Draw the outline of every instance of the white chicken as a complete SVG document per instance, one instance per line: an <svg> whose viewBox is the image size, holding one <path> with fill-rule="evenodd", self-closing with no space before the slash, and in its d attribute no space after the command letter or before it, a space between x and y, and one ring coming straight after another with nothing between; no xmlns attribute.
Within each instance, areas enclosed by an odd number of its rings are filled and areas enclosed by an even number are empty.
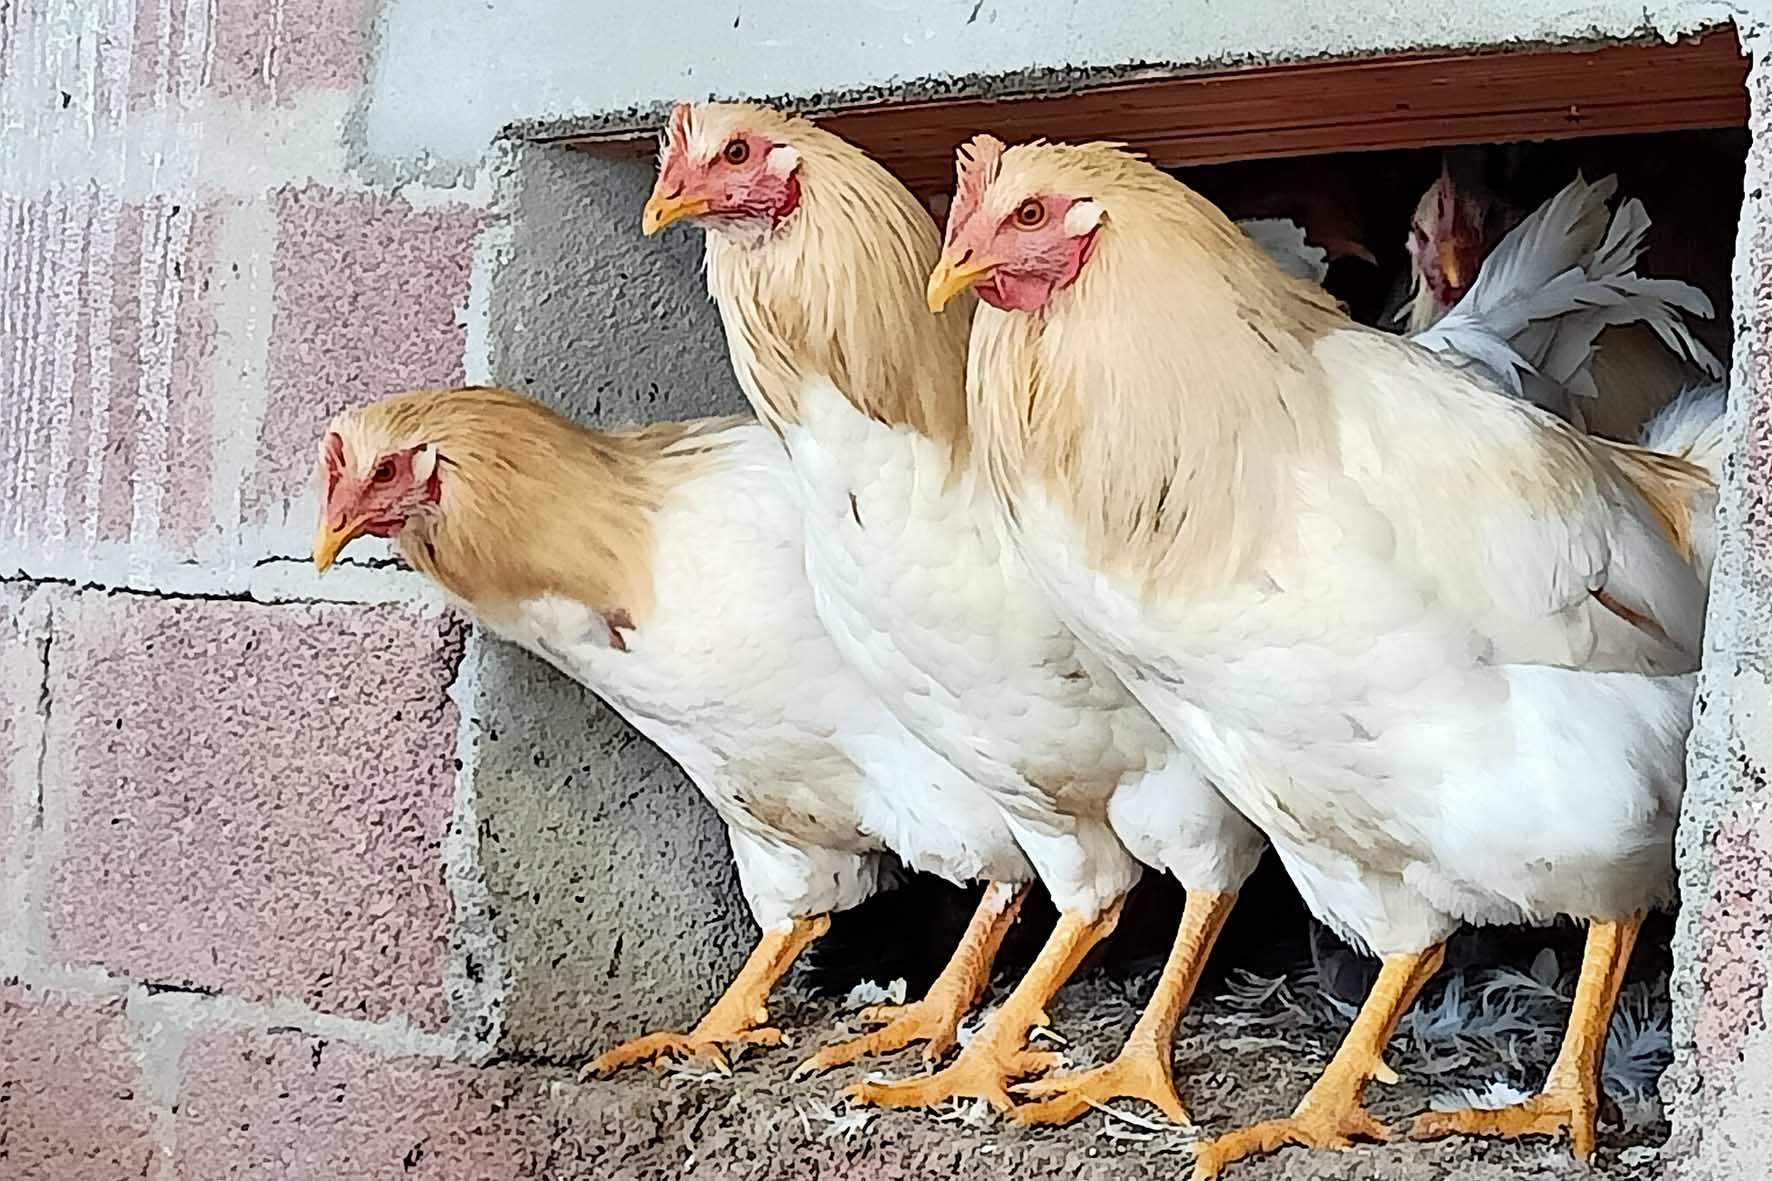
<svg viewBox="0 0 1772 1181"><path fill-rule="evenodd" d="M1171 1079L1170 1048L1177 1022L1236 892L1261 855L1261 837L1211 787L1111 673L1060 623L996 527L990 495L970 462L964 377L967 324L963 314L932 318L921 306L922 278L939 253L939 229L907 190L864 153L804 120L750 104L706 104L674 110L643 222L648 234L684 217L707 228L706 268L740 384L764 419L784 438L804 501L808 567L821 615L845 656L918 734L992 792L1061 912L1058 925L1025 977L953 1063L930 1077L853 1088L859 1100L890 1105L929 1105L956 1096L978 1097L1024 1121L1068 1120L1106 1097L1136 1095L1178 1120L1187 1118ZM1041 1102L1014 1108L1008 1085L1052 1060L1025 1048L1030 1030L1047 1022L1046 1005L1091 947L1111 930L1143 860L1174 872L1189 892L1180 933L1152 1001L1115 1062L1085 1074L1032 1084Z"/></svg>
<svg viewBox="0 0 1772 1181"><path fill-rule="evenodd" d="M403 556L492 632L532 652L596 693L679 763L726 824L741 887L764 936L730 987L692 1031L649 1034L605 1053L586 1068L595 1073L666 1057L701 1056L724 1066L731 1045L781 1043L782 1033L767 1024L767 998L802 949L828 929L830 913L858 905L890 880L890 855L954 881L992 881L952 963L920 1003L877 1015L886 1028L824 1051L829 1064L926 1038L944 1050L984 984L1032 871L989 797L908 731L841 659L819 622L802 566L802 531L791 473L775 437L753 421L713 419L614 432L588 430L511 391L469 388L405 393L341 413L324 436L318 472L324 498L313 558L323 571L359 533L396 537Z"/></svg>
<svg viewBox="0 0 1772 1181"><path fill-rule="evenodd" d="M1692 465L1587 438L1536 407L1506 398L1409 342L1349 322L1321 291L1282 275L1209 203L1144 161L1108 145L1004 145L982 136L963 150L943 256L928 281L932 308L971 286L982 292L969 357L973 439L1011 533L1057 609L1274 845L1316 916L1384 959L1377 983L1333 1060L1293 1114L1199 1144L1196 1176L1286 1144L1334 1146L1387 1133L1361 1102L1368 1080L1395 1078L1381 1057L1399 1018L1440 963L1444 938L1460 924L1589 919L1588 945L1567 1036L1543 1092L1512 1108L1426 1114L1416 1133L1571 1134L1578 1154L1592 1156L1606 1028L1644 910L1667 899L1705 597L1678 482L1709 482Z"/></svg>

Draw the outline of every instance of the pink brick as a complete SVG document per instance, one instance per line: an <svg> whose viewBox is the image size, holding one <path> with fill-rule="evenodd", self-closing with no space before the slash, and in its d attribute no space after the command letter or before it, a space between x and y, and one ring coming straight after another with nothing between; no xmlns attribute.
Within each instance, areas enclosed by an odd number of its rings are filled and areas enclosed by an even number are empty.
<svg viewBox="0 0 1772 1181"><path fill-rule="evenodd" d="M342 407L406 387L460 381L466 337L460 314L466 300L473 240L484 223L483 211L461 205L419 210L401 198L339 192L311 185L277 194L278 242L275 256L274 311L267 369L269 400L261 432L257 469L246 501L258 514L303 492L323 425Z"/></svg>
<svg viewBox="0 0 1772 1181"><path fill-rule="evenodd" d="M46 772L45 831L60 835L44 910L53 954L64 963L95 963L131 979L210 989L262 1001L290 995L320 1009L373 1018L402 1014L432 1029L448 1020L440 976L451 914L439 847L450 817L457 715L446 694L459 662L464 629L454 620L424 618L393 607L296 607L89 593L58 612L51 671L50 769Z"/></svg>
<svg viewBox="0 0 1772 1181"><path fill-rule="evenodd" d="M0 359L8 392L0 425L0 530L48 540L125 539L139 523L176 550L186 550L209 523L209 493L204 474L212 461L211 375L217 330L207 296L215 265L220 209L165 201L125 206L91 188L56 190L43 201L8 200L0 221L0 249L7 260L6 315L0 315Z"/></svg>
<svg viewBox="0 0 1772 1181"><path fill-rule="evenodd" d="M1765 809L1747 804L1724 821L1713 838L1714 892L1705 902L1700 923L1700 992L1693 1030L1698 1067L1707 1088L1728 1088L1739 1068L1741 1051L1748 1038L1764 1024L1761 1014L1767 972L1772 963L1772 898L1763 887L1772 871L1772 851L1768 850Z"/></svg>
<svg viewBox="0 0 1772 1181"><path fill-rule="evenodd" d="M14 776L15 764L33 765L41 741L35 718L44 678L37 627L23 613L31 587L0 584L0 890L5 890L9 873L21 870L28 839L23 829L34 819L27 813L34 784L20 781L31 775ZM8 898L0 897L0 922L5 922Z"/></svg>
<svg viewBox="0 0 1772 1181"><path fill-rule="evenodd" d="M285 105L312 88L358 88L367 82L367 0L235 0L219 5L192 5L180 0L165 4L145 0L137 6L129 92L130 106L137 110L189 106L206 95L257 105Z"/></svg>
<svg viewBox="0 0 1772 1181"><path fill-rule="evenodd" d="M19 1181L114 1181L147 1176L158 1151L150 1139L149 1113L135 1100L139 1070L121 1000L89 1001L13 983L0 985L0 1176Z"/></svg>
<svg viewBox="0 0 1772 1181"><path fill-rule="evenodd" d="M507 1070L474 1068L432 1059L382 1057L366 1049L297 1034L217 1033L196 1037L182 1056L183 1089L177 1117L178 1177L182 1181L276 1178L280 1181L508 1181L542 1176L550 1139L541 1087Z"/></svg>
<svg viewBox="0 0 1772 1181"><path fill-rule="evenodd" d="M320 88L346 88L366 85L368 62L366 35L369 19L366 0L261 0L222 5L217 8L210 85L220 97L258 104L289 102L305 91Z"/></svg>

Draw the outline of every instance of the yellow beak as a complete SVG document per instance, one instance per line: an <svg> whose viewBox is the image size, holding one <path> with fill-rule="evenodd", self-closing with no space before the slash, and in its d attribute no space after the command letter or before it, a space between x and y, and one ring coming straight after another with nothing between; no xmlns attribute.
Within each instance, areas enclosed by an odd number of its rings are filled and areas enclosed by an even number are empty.
<svg viewBox="0 0 1772 1181"><path fill-rule="evenodd" d="M973 286L994 271L999 264L971 258L969 253L958 263L947 254L943 255L930 275L926 291L928 307L932 312L939 313L961 292Z"/></svg>
<svg viewBox="0 0 1772 1181"><path fill-rule="evenodd" d="M1444 278L1452 288L1462 288L1460 258L1453 243L1442 243L1439 249L1439 258Z"/></svg>
<svg viewBox="0 0 1772 1181"><path fill-rule="evenodd" d="M712 201L705 197L680 195L670 196L654 190L644 206L642 221L643 235L651 236L678 220L702 215L708 211Z"/></svg>
<svg viewBox="0 0 1772 1181"><path fill-rule="evenodd" d="M348 543L360 534L368 520L368 516L360 516L336 527L329 525L323 518L317 531L313 547L313 561L318 571L323 573L331 566Z"/></svg>

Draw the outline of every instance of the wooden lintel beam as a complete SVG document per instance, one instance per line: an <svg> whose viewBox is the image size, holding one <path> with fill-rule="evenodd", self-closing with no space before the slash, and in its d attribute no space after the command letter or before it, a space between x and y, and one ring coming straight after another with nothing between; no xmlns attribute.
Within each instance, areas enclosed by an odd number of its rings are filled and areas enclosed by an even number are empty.
<svg viewBox="0 0 1772 1181"><path fill-rule="evenodd" d="M1329 152L1739 126L1747 119L1747 64L1733 30L1721 29L1682 43L1628 43L1591 47L1361 58L1186 73L1119 82L1065 94L875 104L825 113L819 122L866 149L920 193L944 192L951 180L953 149L967 137L985 130L1011 142L1038 136L1060 140L1105 139L1129 143L1165 167ZM599 150L652 149L654 132L618 137L568 139L570 146Z"/></svg>

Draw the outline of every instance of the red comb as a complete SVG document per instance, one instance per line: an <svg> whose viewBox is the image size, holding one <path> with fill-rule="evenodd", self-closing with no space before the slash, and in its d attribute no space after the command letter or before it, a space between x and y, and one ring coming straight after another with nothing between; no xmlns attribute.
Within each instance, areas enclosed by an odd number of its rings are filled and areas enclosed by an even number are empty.
<svg viewBox="0 0 1772 1181"><path fill-rule="evenodd" d="M949 214L947 239L951 243L955 231L972 217L981 206L985 192L998 175L1005 146L1002 141L988 134L980 134L958 148L956 154L956 187Z"/></svg>
<svg viewBox="0 0 1772 1181"><path fill-rule="evenodd" d="M668 142L680 148L686 147L690 133L690 124L693 111L693 104L688 102L679 102L673 108L668 123Z"/></svg>

